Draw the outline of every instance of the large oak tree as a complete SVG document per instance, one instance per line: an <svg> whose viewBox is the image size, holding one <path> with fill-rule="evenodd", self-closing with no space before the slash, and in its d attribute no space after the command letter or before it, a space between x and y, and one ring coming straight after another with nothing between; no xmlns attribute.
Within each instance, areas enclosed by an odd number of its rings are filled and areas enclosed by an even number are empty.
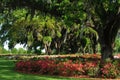
<svg viewBox="0 0 120 80"><path fill-rule="evenodd" d="M93 28L97 31L99 36L99 40L101 47L102 60L104 60L108 58L114 59L113 58L113 54L112 54L113 52L114 42L118 31L120 27L120 1L118 0L86 0L86 9L85 9L90 18L90 21L91 19L94 25Z"/></svg>

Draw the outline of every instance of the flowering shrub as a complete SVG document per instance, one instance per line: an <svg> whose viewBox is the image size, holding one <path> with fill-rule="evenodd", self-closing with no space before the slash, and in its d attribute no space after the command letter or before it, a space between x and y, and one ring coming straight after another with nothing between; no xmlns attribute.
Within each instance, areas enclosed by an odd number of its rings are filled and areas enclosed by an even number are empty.
<svg viewBox="0 0 120 80"><path fill-rule="evenodd" d="M118 69L114 64L110 63L106 63L106 65L105 63L101 69L100 68L101 72L101 76L104 78L116 78L117 77L119 72Z"/></svg>
<svg viewBox="0 0 120 80"><path fill-rule="evenodd" d="M21 61L16 63L16 70L24 72L34 73L47 74L54 74L54 69L55 71L56 66L53 60L48 60L50 61L46 60L39 60L37 61Z"/></svg>
<svg viewBox="0 0 120 80"><path fill-rule="evenodd" d="M83 67L85 67L81 64L83 63L76 64L78 63L74 63L71 61L67 61L65 62L60 62L57 67L58 67L59 74L64 76L65 75L69 76L78 75L82 74L84 72Z"/></svg>
<svg viewBox="0 0 120 80"><path fill-rule="evenodd" d="M39 60L34 60L20 61L16 63L16 70L20 72L32 73L41 74L55 75L70 76L78 76L80 75L95 76L98 72L99 69L101 74L99 75L100 77L109 78L114 78L118 76L120 74L118 74L120 71L120 64L119 64L120 62L116 61L118 62L114 64L111 63L113 62L108 62L104 64L100 69L99 66L99 62L98 60L90 61L85 60L81 62L80 60L69 60L68 58L63 60L62 59L60 60L56 58L55 60L53 57L53 59L46 57L47 58L43 58Z"/></svg>
<svg viewBox="0 0 120 80"><path fill-rule="evenodd" d="M97 73L99 66L98 68L98 63L94 61L95 62L85 62L84 65L83 70L84 68L85 74L86 75L91 75L89 76L94 75Z"/></svg>
<svg viewBox="0 0 120 80"><path fill-rule="evenodd" d="M16 70L22 72L20 71L25 72L32 73L47 74L58 75L69 76L81 74L84 72L83 67L84 67L81 62L81 64L74 63L71 61L62 62L56 63L55 61L51 60L39 60L37 61L21 61L16 63Z"/></svg>

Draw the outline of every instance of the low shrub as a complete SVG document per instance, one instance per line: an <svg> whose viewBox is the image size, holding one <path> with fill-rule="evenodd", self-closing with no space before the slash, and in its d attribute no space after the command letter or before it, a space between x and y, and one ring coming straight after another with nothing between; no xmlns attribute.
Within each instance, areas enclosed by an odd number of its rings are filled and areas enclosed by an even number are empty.
<svg viewBox="0 0 120 80"><path fill-rule="evenodd" d="M92 62L84 62L84 67L83 67L85 74L85 75L94 76L96 75L99 68L98 62L94 61Z"/></svg>
<svg viewBox="0 0 120 80"><path fill-rule="evenodd" d="M69 61L63 62L58 63L57 70L58 68L59 75L64 75L62 76L66 75L64 76L70 76L79 75L84 73L83 67L84 67L82 63L73 63L70 59Z"/></svg>
<svg viewBox="0 0 120 80"><path fill-rule="evenodd" d="M39 60L35 61L21 61L16 63L16 70L22 72L34 73L45 74L58 75L67 76L71 76L81 74L84 72L82 63L76 64L78 63L73 63L72 61L60 62L59 63L53 60Z"/></svg>
<svg viewBox="0 0 120 80"><path fill-rule="evenodd" d="M103 67L99 68L99 62L98 60L94 61L96 60L92 61L83 61L75 60L65 59L61 60L63 59L60 60L56 58L55 59L53 58L45 57L47 58L43 58L39 60L32 60L22 61L18 61L16 64L16 70L20 72L31 73L50 75L55 75L70 76L78 76L83 75L92 76L96 76L96 73L97 75L99 71L100 73L99 77L108 78L115 78L119 75L120 69L120 65L119 61L112 63L113 62L108 62L101 66Z"/></svg>
<svg viewBox="0 0 120 80"><path fill-rule="evenodd" d="M115 78L119 75L119 71L117 66L109 62L105 64L104 64L102 68L100 69L101 71L101 77L106 78Z"/></svg>

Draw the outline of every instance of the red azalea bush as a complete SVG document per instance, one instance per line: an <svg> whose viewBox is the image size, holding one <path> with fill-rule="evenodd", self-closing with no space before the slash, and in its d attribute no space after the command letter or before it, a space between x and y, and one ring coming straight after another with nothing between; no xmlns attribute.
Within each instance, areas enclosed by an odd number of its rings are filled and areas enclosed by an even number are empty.
<svg viewBox="0 0 120 80"><path fill-rule="evenodd" d="M53 59L46 57L48 58L43 58L39 60L34 60L20 61L16 63L16 70L20 72L31 73L42 74L55 75L70 76L81 76L79 75L95 76L98 72L99 70L101 74L100 75L101 77L106 78L114 78L118 76L120 74L118 74L120 71L120 67L119 69L120 65L119 62L115 64L110 63L112 62L106 62L108 63L104 64L102 68L99 68L99 62L98 60L94 61L96 60L92 61L94 60L91 61L85 60L81 62L80 60L76 60L62 59L60 60L56 58L57 59Z"/></svg>
<svg viewBox="0 0 120 80"><path fill-rule="evenodd" d="M24 61L20 61L16 63L16 70L20 72L34 73L43 74L57 75L68 76L73 76L86 75L84 74L90 75L88 74L87 73L88 70L88 73L92 73L89 71L95 70L93 69L97 67L96 64L91 62L92 63L86 63L88 62L84 63L76 61L73 62L72 60L69 60L61 62L61 61L59 62L55 60L47 59L43 59L45 60L41 60L31 61L32 60Z"/></svg>
<svg viewBox="0 0 120 80"><path fill-rule="evenodd" d="M101 77L106 78L115 78L119 75L119 71L117 66L109 62L105 64L104 64L102 68L100 69L101 73Z"/></svg>
<svg viewBox="0 0 120 80"><path fill-rule="evenodd" d="M60 62L59 63L53 60L38 60L36 61L21 61L16 63L16 70L22 72L34 73L45 74L58 75L67 76L71 76L81 74L84 72L83 67L85 67L81 64L83 63L76 64L78 63L73 63L72 61Z"/></svg>
<svg viewBox="0 0 120 80"><path fill-rule="evenodd" d="M59 75L67 76L71 76L83 74L84 72L83 67L84 67L82 63L73 63L70 59L69 61L63 62L58 63L57 70L58 68Z"/></svg>
<svg viewBox="0 0 120 80"><path fill-rule="evenodd" d="M16 63L16 70L22 72L34 73L47 74L54 74L55 73L55 69L57 65L55 63L53 60L38 60L36 61L21 61Z"/></svg>
<svg viewBox="0 0 120 80"><path fill-rule="evenodd" d="M97 73L99 67L98 62L94 61L90 62L84 62L84 67L83 68L86 76L87 75L92 75L93 76L94 74L94 77Z"/></svg>

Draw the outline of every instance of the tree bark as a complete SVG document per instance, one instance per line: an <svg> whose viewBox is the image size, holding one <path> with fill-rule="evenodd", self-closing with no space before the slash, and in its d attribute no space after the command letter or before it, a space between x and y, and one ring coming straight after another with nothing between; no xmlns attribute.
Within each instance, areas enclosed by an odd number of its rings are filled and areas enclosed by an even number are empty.
<svg viewBox="0 0 120 80"><path fill-rule="evenodd" d="M50 44L45 44L45 51L48 56L49 54L50 56L51 52Z"/></svg>
<svg viewBox="0 0 120 80"><path fill-rule="evenodd" d="M108 30L108 27L105 27L107 28L103 30L99 30L101 31L99 34L99 41L101 48L101 60L103 63L106 59L110 59L113 60L114 59L113 54L113 46L112 46L114 42L115 39L112 38L116 38L110 34L112 34L112 30L110 30L110 25ZM108 25L107 24L107 26L108 26ZM112 27L111 26L111 28L112 28Z"/></svg>
<svg viewBox="0 0 120 80"><path fill-rule="evenodd" d="M56 54L60 54L61 50L61 42L59 40L56 44Z"/></svg>
<svg viewBox="0 0 120 80"><path fill-rule="evenodd" d="M113 56L113 49L111 43L107 44L103 43L105 44L100 44L101 46L101 60L104 61L109 58L109 59L113 60L114 59Z"/></svg>

